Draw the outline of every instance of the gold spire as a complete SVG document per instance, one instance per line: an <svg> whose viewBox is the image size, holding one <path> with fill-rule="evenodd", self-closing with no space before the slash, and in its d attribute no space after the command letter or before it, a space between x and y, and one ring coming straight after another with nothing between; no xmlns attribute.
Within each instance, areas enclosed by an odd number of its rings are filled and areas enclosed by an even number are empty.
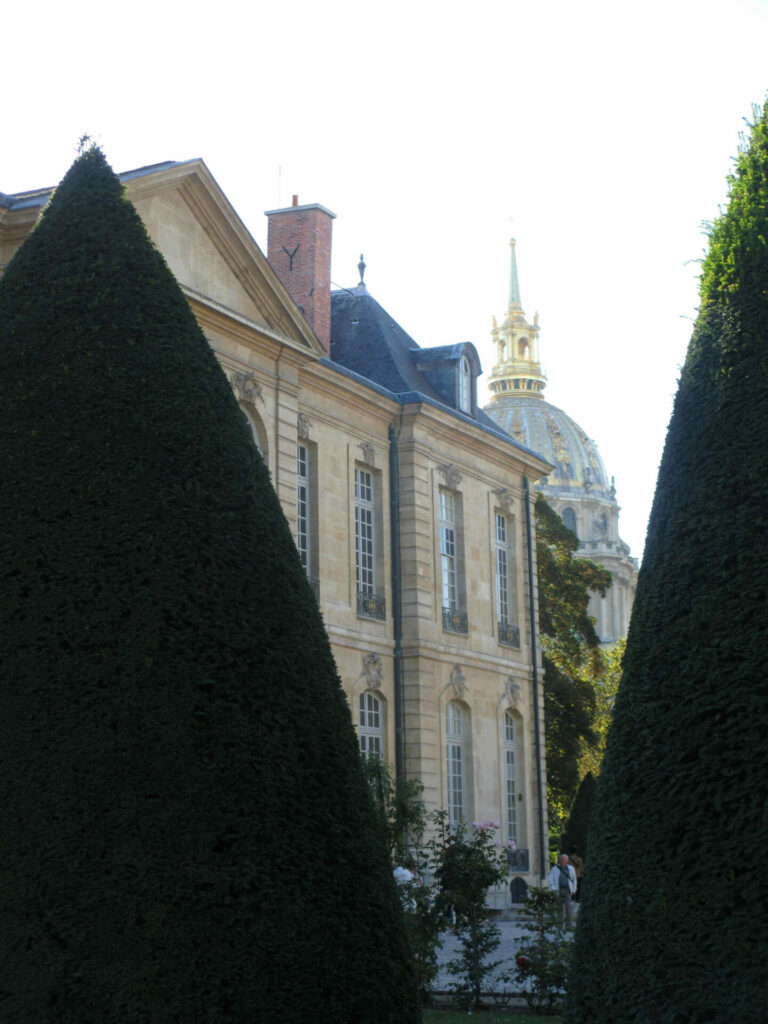
<svg viewBox="0 0 768 1024"><path fill-rule="evenodd" d="M516 262L516 239L511 239L509 299L506 317L500 326L493 316L492 336L497 359L489 380L492 401L509 394L542 397L547 381L539 361L538 352L538 313L534 315L533 325L527 322L521 305Z"/></svg>

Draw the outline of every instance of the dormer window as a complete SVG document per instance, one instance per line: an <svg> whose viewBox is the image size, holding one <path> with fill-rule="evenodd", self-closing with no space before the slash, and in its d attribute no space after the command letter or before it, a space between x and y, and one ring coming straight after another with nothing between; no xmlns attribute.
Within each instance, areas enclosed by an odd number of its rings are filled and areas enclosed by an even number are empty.
<svg viewBox="0 0 768 1024"><path fill-rule="evenodd" d="M466 413L471 414L472 410L472 375L469 360L466 356L462 356L459 365L459 407L461 411Z"/></svg>

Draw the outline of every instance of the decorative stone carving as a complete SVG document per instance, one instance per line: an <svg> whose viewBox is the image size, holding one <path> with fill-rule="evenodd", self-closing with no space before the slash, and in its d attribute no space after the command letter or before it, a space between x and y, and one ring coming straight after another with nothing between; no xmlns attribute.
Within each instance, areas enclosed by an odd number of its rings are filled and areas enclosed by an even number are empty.
<svg viewBox="0 0 768 1024"><path fill-rule="evenodd" d="M443 477L447 486L454 490L458 488L462 479L462 475L452 463L438 465L437 469Z"/></svg>
<svg viewBox="0 0 768 1024"><path fill-rule="evenodd" d="M570 464L571 460L564 437L558 425L552 416L548 414L546 416L546 423L556 460L562 465L566 465Z"/></svg>
<svg viewBox="0 0 768 1024"><path fill-rule="evenodd" d="M513 492L507 488L502 487L494 490L493 492L497 499L497 504L504 512L509 513L512 511L514 496Z"/></svg>
<svg viewBox="0 0 768 1024"><path fill-rule="evenodd" d="M455 699L463 699L466 691L466 679L460 665L456 664L452 670L450 679L450 683Z"/></svg>
<svg viewBox="0 0 768 1024"><path fill-rule="evenodd" d="M362 454L362 462L367 465L375 468L375 450L372 444L368 442L363 442L359 444Z"/></svg>
<svg viewBox="0 0 768 1024"><path fill-rule="evenodd" d="M523 417L521 411L517 410L513 415L510 433L514 440L523 445L527 445L527 441Z"/></svg>
<svg viewBox="0 0 768 1024"><path fill-rule="evenodd" d="M305 413L299 412L297 415L297 434L299 439L309 439L309 429L311 424L311 420Z"/></svg>
<svg viewBox="0 0 768 1024"><path fill-rule="evenodd" d="M263 401L263 395L261 387L253 374L238 371L234 371L230 376L230 383L239 401L254 405L257 398Z"/></svg>
<svg viewBox="0 0 768 1024"><path fill-rule="evenodd" d="M366 652L362 658L363 669L360 678L366 678L368 688L373 689L379 689L381 686L383 675L381 656L374 652Z"/></svg>
<svg viewBox="0 0 768 1024"><path fill-rule="evenodd" d="M514 677L509 676L505 684L505 695L512 706L517 707L519 703L521 695L521 689L518 683L515 682Z"/></svg>
<svg viewBox="0 0 768 1024"><path fill-rule="evenodd" d="M593 518L593 523L594 531L593 536L597 539L606 539L608 534L608 522L606 512L601 513Z"/></svg>

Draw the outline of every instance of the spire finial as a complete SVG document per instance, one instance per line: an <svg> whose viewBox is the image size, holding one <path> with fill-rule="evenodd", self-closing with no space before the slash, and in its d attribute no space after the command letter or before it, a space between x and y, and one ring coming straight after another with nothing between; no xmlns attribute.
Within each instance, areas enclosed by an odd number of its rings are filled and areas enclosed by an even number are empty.
<svg viewBox="0 0 768 1024"><path fill-rule="evenodd" d="M360 280L358 286L364 286L364 274L366 269L366 265L364 260L362 252L360 256L360 261L358 264L358 270L360 274Z"/></svg>
<svg viewBox="0 0 768 1024"><path fill-rule="evenodd" d="M521 305L516 263L516 241L513 236L509 241L510 251L509 301L506 317L500 326L494 318L492 337L497 353L497 362L493 369L489 383L493 400L510 397L542 398L546 383L546 376L539 361L538 350L539 325L537 313L532 324L526 320Z"/></svg>
<svg viewBox="0 0 768 1024"><path fill-rule="evenodd" d="M513 236L509 241L510 249L510 270L509 293L509 307L521 308L520 291L519 286L516 262L516 241Z"/></svg>

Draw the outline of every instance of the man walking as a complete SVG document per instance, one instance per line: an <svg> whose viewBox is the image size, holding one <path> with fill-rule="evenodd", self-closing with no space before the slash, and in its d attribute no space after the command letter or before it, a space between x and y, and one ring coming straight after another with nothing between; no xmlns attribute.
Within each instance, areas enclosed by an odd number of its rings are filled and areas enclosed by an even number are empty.
<svg viewBox="0 0 768 1024"><path fill-rule="evenodd" d="M572 896L576 893L577 884L575 870L569 863L569 858L567 854L561 852L557 861L550 872L548 879L550 890L558 893L558 923L561 930L566 927L573 928L573 919Z"/></svg>

